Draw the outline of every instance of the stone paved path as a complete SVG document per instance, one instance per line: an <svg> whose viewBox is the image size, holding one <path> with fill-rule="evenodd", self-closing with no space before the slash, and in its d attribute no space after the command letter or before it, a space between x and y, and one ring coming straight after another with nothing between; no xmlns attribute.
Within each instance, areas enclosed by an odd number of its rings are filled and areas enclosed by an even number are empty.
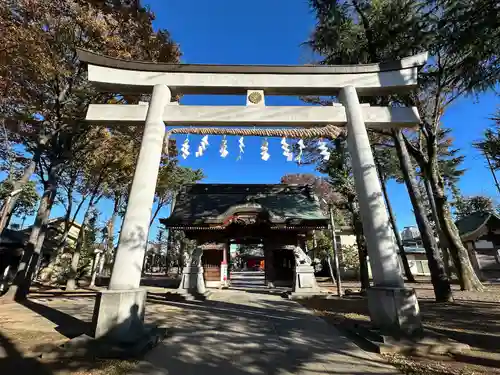
<svg viewBox="0 0 500 375"><path fill-rule="evenodd" d="M298 374L305 375L342 374L358 375L365 374L399 374L394 368L386 363L377 355L363 351L325 322L297 303L283 299L278 295L270 294L261 288L243 288L246 290L234 290L216 291L206 302L169 302L159 301L177 309L177 314L169 316L169 321L164 323L170 328L170 333L166 340L146 356L132 375L246 375L255 374L278 375ZM149 308L154 308L154 303L149 302Z"/></svg>

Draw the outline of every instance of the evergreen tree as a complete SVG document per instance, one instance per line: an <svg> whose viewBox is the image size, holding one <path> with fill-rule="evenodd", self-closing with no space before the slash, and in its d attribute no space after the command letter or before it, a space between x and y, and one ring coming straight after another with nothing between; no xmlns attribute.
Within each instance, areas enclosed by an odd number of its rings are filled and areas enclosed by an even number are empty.
<svg viewBox="0 0 500 375"><path fill-rule="evenodd" d="M99 243L99 233L101 232L101 228L99 228L98 222L100 214L98 210L94 208L91 213L85 227L81 228L84 232L83 241L80 260L79 259L78 272L80 275L84 272L87 272L89 267L91 266L95 255L95 251L98 247Z"/></svg>
<svg viewBox="0 0 500 375"><path fill-rule="evenodd" d="M465 197L461 196L458 192L454 202L455 212L455 217L457 220L468 216L476 212L497 213L497 210L492 199L489 197L480 195L474 196Z"/></svg>
<svg viewBox="0 0 500 375"><path fill-rule="evenodd" d="M479 142L475 142L474 145L484 156L488 164L488 166L491 172L497 188L497 189L500 194L500 185L496 177L495 172L500 169L500 109L493 117L492 119L494 123L493 127L486 130L483 135L483 139Z"/></svg>

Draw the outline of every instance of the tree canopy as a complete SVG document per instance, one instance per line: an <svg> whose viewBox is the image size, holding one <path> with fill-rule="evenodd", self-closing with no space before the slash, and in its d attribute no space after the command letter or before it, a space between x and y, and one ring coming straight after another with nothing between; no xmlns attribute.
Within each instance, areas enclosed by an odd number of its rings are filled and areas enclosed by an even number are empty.
<svg viewBox="0 0 500 375"><path fill-rule="evenodd" d="M455 211L455 215L456 219L461 219L470 215L476 212L482 212L497 213L498 209L493 202L492 198L486 196L478 195L477 196L459 197L454 203Z"/></svg>
<svg viewBox="0 0 500 375"><path fill-rule="evenodd" d="M79 62L76 50L81 48L114 57L162 62L179 62L180 51L167 30L153 28L154 14L138 0L109 0L105 1L83 0L7 0L0 3L0 39L2 46L0 50L0 117L9 137L2 143L9 144L13 151L2 154L6 162L2 164L3 169L12 170L11 166L14 162L22 165L21 173L9 173L8 179L13 183L13 189L25 188L35 172L42 184L43 192L26 251L20 264L16 285L28 286L33 265L38 262L33 257L40 252L45 227L53 204L64 203L67 212L65 231L69 230L69 224L76 216L77 211L85 202L89 204L84 215L84 227L92 226L94 207L101 198L111 198L116 202L112 218L125 200L131 182L142 134L142 127L130 126L104 128L84 120L90 103L135 103L146 98L118 93L102 93L88 83L85 65ZM173 158L166 156L169 161L169 171L177 175L188 172L177 166ZM72 271L76 270L80 251L85 248L82 238L73 258ZM2 212L2 231L4 219L16 206L16 197Z"/></svg>
<svg viewBox="0 0 500 375"><path fill-rule="evenodd" d="M500 109L492 118L493 126L485 130L483 137L483 139L479 141L474 144L476 148L482 152L490 161L494 170L500 170Z"/></svg>

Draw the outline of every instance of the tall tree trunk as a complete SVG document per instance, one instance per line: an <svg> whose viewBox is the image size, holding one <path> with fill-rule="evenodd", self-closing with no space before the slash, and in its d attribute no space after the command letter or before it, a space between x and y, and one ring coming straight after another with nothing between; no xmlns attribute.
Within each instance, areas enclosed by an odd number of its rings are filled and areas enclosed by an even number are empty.
<svg viewBox="0 0 500 375"><path fill-rule="evenodd" d="M377 168L379 173L379 177L381 184L382 189L391 224L399 251L401 258L406 278L410 282L416 282L410 268L403 244L397 225L395 217L390 200L389 199L386 184L386 180L382 173L381 169L379 164L377 162Z"/></svg>
<svg viewBox="0 0 500 375"><path fill-rule="evenodd" d="M74 188L76 181L76 172L71 178L69 183L68 190L67 199L68 197L68 203L64 220L64 231L63 238L60 242L65 242L71 226L74 221L79 210L85 199L83 197L77 209L77 211L73 217L73 221L71 221L71 216L73 204L73 196Z"/></svg>
<svg viewBox="0 0 500 375"><path fill-rule="evenodd" d="M442 232L447 241L448 248L453 259L462 290L474 290L481 291L485 289L476 274L471 263L467 250L464 246L460 238L459 232L451 216L445 193L443 180L439 174L437 164L434 163L429 165L429 169L424 170L425 174L429 178L435 201L438 218Z"/></svg>
<svg viewBox="0 0 500 375"><path fill-rule="evenodd" d="M121 203L121 199L122 199L120 194L115 194L114 205L112 214L107 224L107 230L108 234L106 248L106 252L104 261L105 263L105 267L111 269L114 257L112 254L114 254L114 238L115 240L114 232L115 224L118 214Z"/></svg>
<svg viewBox="0 0 500 375"><path fill-rule="evenodd" d="M348 208L351 214L352 218L352 224L356 237L356 242L358 250L359 264L359 275L361 286L361 292L364 293L370 286L368 266L367 257L368 256L367 251L361 219L358 211L354 204L355 196L349 196L348 199Z"/></svg>
<svg viewBox="0 0 500 375"><path fill-rule="evenodd" d="M447 302L453 300L450 284L447 276L444 267L433 232L422 205L422 198L418 189L413 166L402 135L401 131L393 129L392 133L401 168L413 208L417 224L425 250L431 275L431 280L433 285L436 301L441 302Z"/></svg>
<svg viewBox="0 0 500 375"><path fill-rule="evenodd" d="M60 169L60 164L52 167L41 199L35 220L30 235L28 242L17 270L13 285L9 289L8 293L3 297L9 299L14 299L18 301L26 300L31 284L32 276L35 270L43 243L39 243L38 239L42 228L48 224L51 208L57 192L57 175Z"/></svg>
<svg viewBox="0 0 500 375"><path fill-rule="evenodd" d="M8 228L10 224L11 220L13 216L13 210L15 209L15 205L12 210L9 214L6 220L4 228Z"/></svg>
<svg viewBox="0 0 500 375"><path fill-rule="evenodd" d="M442 254L445 271L449 279L451 279L451 273L449 259L449 255L447 241L442 231L441 226L439 222L436 206L429 179L425 178L423 180L426 193L431 209L433 220L434 221L439 238L440 246Z"/></svg>
<svg viewBox="0 0 500 375"><path fill-rule="evenodd" d="M162 200L158 200L158 202L155 210L152 215L150 221L149 225L150 229L155 220L159 212L164 205L165 204L160 201Z"/></svg>
<svg viewBox="0 0 500 375"><path fill-rule="evenodd" d="M38 258L34 273L33 274L33 281L37 280L38 277L41 270L41 265L43 254L43 246L44 242L47 232L47 225L43 225L38 237L37 242L36 248L40 248L40 255Z"/></svg>
<svg viewBox="0 0 500 375"><path fill-rule="evenodd" d="M13 187L13 191L20 189L29 181L35 171L41 155L41 149L42 145L40 145L35 152L34 156L29 163L25 168L23 174L20 179L14 182ZM8 223L8 219L16 205L19 195L15 195L9 199L6 199L1 211L0 220L0 236Z"/></svg>
<svg viewBox="0 0 500 375"><path fill-rule="evenodd" d="M93 262L92 263L91 274L91 278L90 287L95 287L95 284L98 271L99 270L100 260L102 253L96 253L94 256Z"/></svg>
<svg viewBox="0 0 500 375"><path fill-rule="evenodd" d="M88 225L91 212L92 214L93 209L100 199L101 196L97 197L97 192L94 192L90 199L89 205L85 213L81 228L80 229L75 249L72 256L70 270L67 282L66 283L66 290L72 290L76 289L76 279L78 271L78 267L79 261L85 238L85 231Z"/></svg>

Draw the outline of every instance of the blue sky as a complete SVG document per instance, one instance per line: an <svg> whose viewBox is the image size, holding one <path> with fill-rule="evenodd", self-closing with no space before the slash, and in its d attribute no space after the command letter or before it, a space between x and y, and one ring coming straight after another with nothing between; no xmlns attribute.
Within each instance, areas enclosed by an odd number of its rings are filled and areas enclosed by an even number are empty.
<svg viewBox="0 0 500 375"><path fill-rule="evenodd" d="M314 17L309 9L307 0L255 0L251 2L220 0L203 1L193 0L146 0L157 16L154 26L169 29L175 42L179 43L183 54L182 62L189 63L238 64L302 64L311 62L312 55L302 44L309 36L314 26ZM259 158L261 140L257 138L246 138L246 150L242 160L236 161L238 150L237 137L228 137L229 156L223 160L218 153L220 137L209 137L210 145L205 155L199 159L193 156L201 137L189 136L192 154L182 165L202 169L207 177L203 182L218 183L278 183L282 175L289 173L303 173L312 172L313 168L289 163L281 156L280 139L270 139L270 161L264 162ZM444 117L444 126L452 128L456 146L466 157L463 167L468 169L459 186L465 195L482 194L497 198L496 190L484 160L471 145L491 123L488 118L495 110L498 100L492 92L476 99L464 98L457 101L449 108ZM400 229L415 223L405 186L390 182L388 186ZM236 96L187 96L182 99L182 104L232 105L245 103L245 98ZM266 105L301 105L297 98L278 97L267 97ZM104 202L99 209L103 212L103 220L108 216L111 209L109 202ZM55 209L52 217L61 215L61 209ZM179 148L185 137L177 136ZM165 208L160 216L167 216L169 211ZM156 227L151 234L152 239L156 234Z"/></svg>

